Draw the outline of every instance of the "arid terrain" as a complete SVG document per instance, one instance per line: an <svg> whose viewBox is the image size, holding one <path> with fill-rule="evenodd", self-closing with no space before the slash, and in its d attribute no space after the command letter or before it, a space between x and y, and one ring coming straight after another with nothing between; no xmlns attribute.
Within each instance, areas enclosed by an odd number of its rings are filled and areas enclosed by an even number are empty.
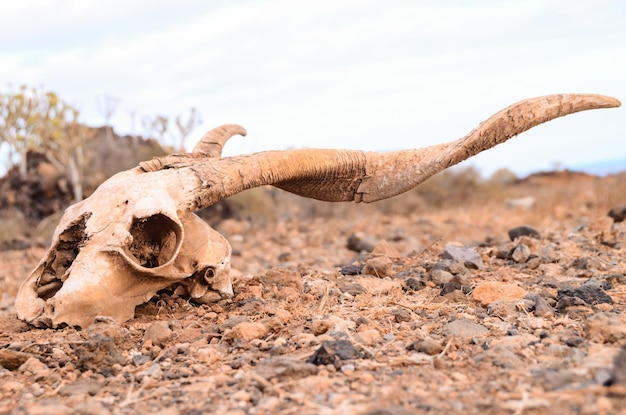
<svg viewBox="0 0 626 415"><path fill-rule="evenodd" d="M459 173L436 176L411 193L370 205L316 203L276 190L258 189L233 197L230 218L210 221L229 239L235 253L232 259L235 297L215 304L195 304L166 290L136 310L135 319L120 324L103 317L82 332L71 328L52 330L35 329L16 319L13 301L19 285L45 253L50 224L37 228L43 233L5 242L0 259L0 414L282 414L401 414L424 413L513 414L619 414L626 409L626 225L606 215L609 210L626 204L626 173L602 178L567 172L540 174L506 184L490 182L476 184ZM9 214L3 215L0 232L16 232Z"/></svg>

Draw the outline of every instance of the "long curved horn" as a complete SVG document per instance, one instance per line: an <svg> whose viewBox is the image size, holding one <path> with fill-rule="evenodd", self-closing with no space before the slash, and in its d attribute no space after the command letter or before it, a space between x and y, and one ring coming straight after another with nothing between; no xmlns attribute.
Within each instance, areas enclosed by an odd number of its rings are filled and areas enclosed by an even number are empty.
<svg viewBox="0 0 626 415"><path fill-rule="evenodd" d="M151 160L139 163L140 169L146 172L152 172L160 170L174 164L196 159L205 158L217 158L221 157L224 144L234 135L246 136L247 132L243 127L234 124L230 124L215 128L206 133L195 146L191 153L179 154L174 154L161 157L156 157Z"/></svg>
<svg viewBox="0 0 626 415"><path fill-rule="evenodd" d="M203 208L244 190L264 185L272 185L298 195L328 201L342 201L371 202L391 197L411 189L436 173L509 139L535 126L558 117L584 110L617 107L622 105L616 98L591 94L561 94L540 97L524 100L510 106L487 119L465 137L452 142L419 149L384 153L347 150L313 149L263 152L245 156L216 159L202 159L170 166L185 170L184 174L192 183L185 184L187 196L186 204L189 209Z"/></svg>

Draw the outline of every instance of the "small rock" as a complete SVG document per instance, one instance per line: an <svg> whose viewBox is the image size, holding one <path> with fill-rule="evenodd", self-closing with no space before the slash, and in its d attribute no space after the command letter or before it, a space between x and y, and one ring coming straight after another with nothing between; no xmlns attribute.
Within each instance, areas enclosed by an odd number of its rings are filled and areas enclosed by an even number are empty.
<svg viewBox="0 0 626 415"><path fill-rule="evenodd" d="M326 320L317 320L313 321L310 327L312 333L316 335L317 336L323 334L327 332L332 328L332 324L330 321Z"/></svg>
<svg viewBox="0 0 626 415"><path fill-rule="evenodd" d="M513 248L510 255L513 260L517 263L523 263L527 262L531 254L530 248L527 245L523 244L519 244Z"/></svg>
<svg viewBox="0 0 626 415"><path fill-rule="evenodd" d="M355 366L352 364L345 364L341 366L340 370L345 374L352 374L355 370Z"/></svg>
<svg viewBox="0 0 626 415"><path fill-rule="evenodd" d="M84 342L74 347L74 351L77 357L76 366L81 371L93 370L95 372L100 373L106 376L113 376L119 366L126 363L124 356L112 337L96 334Z"/></svg>
<svg viewBox="0 0 626 415"><path fill-rule="evenodd" d="M616 223L623 222L626 217L626 205L622 206L613 208L608 212L608 216L612 218L615 224Z"/></svg>
<svg viewBox="0 0 626 415"><path fill-rule="evenodd" d="M447 271L440 269L433 269L430 273L429 275L432 282L437 285L441 285L446 283L448 282L454 277L453 274Z"/></svg>
<svg viewBox="0 0 626 415"><path fill-rule="evenodd" d="M452 293L456 291L462 291L463 289L462 279L457 276L453 276L453 278L447 282L443 283L442 285L442 289L440 293L440 296L444 296L448 294Z"/></svg>
<svg viewBox="0 0 626 415"><path fill-rule="evenodd" d="M342 288L342 292L345 293L355 296L359 294L365 293L367 290L361 285L357 283L351 283Z"/></svg>
<svg viewBox="0 0 626 415"><path fill-rule="evenodd" d="M486 306L490 303L497 301L522 299L527 294L525 290L515 284L502 282L485 282L477 286L472 293L473 298L484 306Z"/></svg>
<svg viewBox="0 0 626 415"><path fill-rule="evenodd" d="M444 335L458 337L467 339L470 338L485 335L490 331L482 325L474 323L464 319L458 319L444 325L443 330Z"/></svg>
<svg viewBox="0 0 626 415"><path fill-rule="evenodd" d="M573 338L568 338L563 340L564 343L569 347L575 348L581 345L584 341L584 339L580 337L571 337Z"/></svg>
<svg viewBox="0 0 626 415"><path fill-rule="evenodd" d="M59 389L58 394L62 396L68 396L87 395L94 396L100 391L103 386L99 381L92 379L80 379L74 382L63 386Z"/></svg>
<svg viewBox="0 0 626 415"><path fill-rule="evenodd" d="M20 372L30 372L31 375L30 378L35 381L38 381L46 377L50 374L50 369L43 363L39 360L33 357L31 357L23 364L19 368Z"/></svg>
<svg viewBox="0 0 626 415"><path fill-rule="evenodd" d="M487 309L489 315L493 315L505 320L510 317L514 317L518 315L523 309L529 310L534 304L531 300L521 299L517 299L515 300L501 300L493 302L488 304Z"/></svg>
<svg viewBox="0 0 626 415"><path fill-rule="evenodd" d="M443 257L445 259L451 259L464 265L469 268L474 269L481 269L483 265L482 259L480 255L476 250L472 248L468 248L461 246L451 245L447 245L444 250Z"/></svg>
<svg viewBox="0 0 626 415"><path fill-rule="evenodd" d="M348 238L347 245L348 249L359 253L364 251L367 252L371 252L376 245L376 241L374 238L367 236L362 233L358 232L353 234Z"/></svg>
<svg viewBox="0 0 626 415"><path fill-rule="evenodd" d="M132 363L136 366L140 366L150 361L151 357L147 355L139 354L135 355L133 355L132 359Z"/></svg>
<svg viewBox="0 0 626 415"><path fill-rule="evenodd" d="M9 349L0 349L0 366L5 368L11 371L16 370L28 360L32 355L26 353L13 350Z"/></svg>
<svg viewBox="0 0 626 415"><path fill-rule="evenodd" d="M586 305L590 306L598 304L613 304L612 298L599 286L591 284L585 284L577 288L565 288L558 290L557 295L558 309L562 310L571 305ZM582 303L578 301L582 299Z"/></svg>
<svg viewBox="0 0 626 415"><path fill-rule="evenodd" d="M401 308L397 308L392 311L392 313L394 316L395 321L398 323L404 322L408 322L412 320L412 317L409 311L405 309Z"/></svg>
<svg viewBox="0 0 626 415"><path fill-rule="evenodd" d="M422 339L409 345L408 350L414 350L418 352L423 353L430 355L435 355L439 353L443 350L443 346L441 342L436 340L431 337L426 337Z"/></svg>
<svg viewBox="0 0 626 415"><path fill-rule="evenodd" d="M365 274L380 277L384 277L391 276L393 272L393 264L390 258L386 256L376 256L378 257L373 257L367 260L365 265L362 271L364 275Z"/></svg>
<svg viewBox="0 0 626 415"><path fill-rule="evenodd" d="M417 291L422 290L425 286L425 285L421 280L414 278L408 278L404 283L404 285L403 290L408 291Z"/></svg>
<svg viewBox="0 0 626 415"><path fill-rule="evenodd" d="M366 346L372 346L377 344L381 341L382 337L379 331L375 329L366 329L358 332L354 337L358 342Z"/></svg>
<svg viewBox="0 0 626 415"><path fill-rule="evenodd" d="M585 337L592 341L600 343L617 343L626 339L626 314L619 314L608 312L606 313L597 313L588 317L585 324Z"/></svg>
<svg viewBox="0 0 626 415"><path fill-rule="evenodd" d="M539 295L534 295L525 297L534 302L534 315L537 317L548 317L554 315L554 310L549 304L546 299Z"/></svg>
<svg viewBox="0 0 626 415"><path fill-rule="evenodd" d="M615 357L613 363L613 368L611 374L611 378L610 383L613 385L618 385L626 387L626 347L625 345Z"/></svg>
<svg viewBox="0 0 626 415"><path fill-rule="evenodd" d="M540 233L532 227L527 225L523 225L511 229L507 232L511 241L513 241L517 238L523 236L527 236L538 239L541 239Z"/></svg>
<svg viewBox="0 0 626 415"><path fill-rule="evenodd" d="M363 270L364 265L346 265L342 267L340 271L342 275L358 275L362 273L362 268Z"/></svg>
<svg viewBox="0 0 626 415"><path fill-rule="evenodd" d="M256 370L257 374L269 381L270 380L276 379L280 381L288 379L292 380L314 375L316 375L318 371L318 367L310 362L303 362L295 357L283 356L272 356L262 361L258 366Z"/></svg>
<svg viewBox="0 0 626 415"><path fill-rule="evenodd" d="M379 278L370 276L361 276L356 278L357 283L364 287L369 293L373 295L386 294L401 288L401 282L396 280L392 280L384 279Z"/></svg>
<svg viewBox="0 0 626 415"><path fill-rule="evenodd" d="M372 249L371 254L372 257L379 256L385 256L389 258L401 258L402 256L398 249L393 246L386 240L382 240Z"/></svg>
<svg viewBox="0 0 626 415"><path fill-rule="evenodd" d="M441 270L446 271L454 275L462 275L466 273L467 269L465 265L461 262L457 262L451 259L444 259L433 264L431 270Z"/></svg>
<svg viewBox="0 0 626 415"><path fill-rule="evenodd" d="M265 325L259 322L241 322L234 327L227 333L225 333L224 338L228 340L235 340L239 339L247 341L264 337L267 334L268 330Z"/></svg>
<svg viewBox="0 0 626 415"><path fill-rule="evenodd" d="M172 331L168 322L164 321L158 321L151 324L146 330L144 334L144 341L150 340L153 344L162 347L170 340L173 335L173 331Z"/></svg>
<svg viewBox="0 0 626 415"><path fill-rule="evenodd" d="M307 362L318 366L331 364L336 366L342 360L356 359L360 357L360 353L349 340L336 340L332 341L324 341Z"/></svg>

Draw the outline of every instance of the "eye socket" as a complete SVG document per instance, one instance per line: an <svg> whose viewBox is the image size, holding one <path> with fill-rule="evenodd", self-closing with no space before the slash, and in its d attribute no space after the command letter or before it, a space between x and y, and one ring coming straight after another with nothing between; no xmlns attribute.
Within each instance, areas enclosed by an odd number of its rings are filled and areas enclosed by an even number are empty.
<svg viewBox="0 0 626 415"><path fill-rule="evenodd" d="M162 214L157 214L149 217L139 218L134 218L129 231L132 237L132 242L126 249L129 256L135 260L141 266L147 268L155 268L165 264L174 258L179 247L181 239L181 233L179 225L167 216Z"/></svg>
<svg viewBox="0 0 626 415"><path fill-rule="evenodd" d="M36 282L36 292L39 297L46 300L54 296L61 288L65 280L67 272L78 255L88 238L86 232L86 224L92 213L85 213L73 220L70 224L64 231L59 234L58 239L50 251L46 260L43 265L43 269Z"/></svg>

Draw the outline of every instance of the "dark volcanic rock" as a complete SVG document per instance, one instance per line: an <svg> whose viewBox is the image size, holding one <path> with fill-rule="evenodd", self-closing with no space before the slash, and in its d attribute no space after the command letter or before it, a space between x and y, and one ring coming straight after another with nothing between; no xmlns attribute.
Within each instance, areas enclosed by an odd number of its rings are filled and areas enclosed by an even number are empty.
<svg viewBox="0 0 626 415"><path fill-rule="evenodd" d="M588 306L604 303L609 304L613 304L612 298L603 291L601 287L590 285L584 285L577 288L565 288L557 291L557 296L558 308L561 310L570 305L590 305Z"/></svg>
<svg viewBox="0 0 626 415"><path fill-rule="evenodd" d="M350 341L346 340L337 340L333 341L324 341L311 357L308 361L308 363L312 363L316 365L325 365L330 364L337 365L341 360L356 359L360 357L360 353Z"/></svg>
<svg viewBox="0 0 626 415"><path fill-rule="evenodd" d="M608 216L612 218L616 224L617 223L622 222L626 217L626 205L618 207L612 209L608 212Z"/></svg>
<svg viewBox="0 0 626 415"><path fill-rule="evenodd" d="M513 241L517 238L523 236L528 236L533 238L540 239L541 238L540 234L537 230L530 226L526 225L522 225L511 229L507 232L511 241Z"/></svg>
<svg viewBox="0 0 626 415"><path fill-rule="evenodd" d="M348 238L347 245L347 249L357 252L364 252L362 251L371 252L376 245L376 240L373 238L368 236L361 233L354 233Z"/></svg>

